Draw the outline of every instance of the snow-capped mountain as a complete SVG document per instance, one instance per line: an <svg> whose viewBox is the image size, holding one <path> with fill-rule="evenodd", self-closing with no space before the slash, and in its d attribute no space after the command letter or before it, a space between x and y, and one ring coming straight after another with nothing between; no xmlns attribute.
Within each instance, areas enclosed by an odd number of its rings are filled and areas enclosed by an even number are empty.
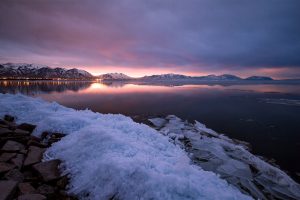
<svg viewBox="0 0 300 200"><path fill-rule="evenodd" d="M178 74L160 74L162 75L157 75L145 76L139 79L149 81L168 81L181 80L186 81L184 80L203 81L234 81L251 80L255 81L260 80L273 80L272 78L263 76L255 76L249 77L245 79L242 78L234 75L228 74L219 75L215 75L199 76L189 76Z"/></svg>
<svg viewBox="0 0 300 200"><path fill-rule="evenodd" d="M169 74L153 75L149 76L145 76L140 79L147 80L175 80L188 79L192 78L191 76L187 76L179 74L175 74L171 73Z"/></svg>
<svg viewBox="0 0 300 200"><path fill-rule="evenodd" d="M225 74L221 75L218 76L216 75L212 75L197 77L197 79L206 80L220 81L225 80L241 80L243 79L239 77L234 75L228 74Z"/></svg>
<svg viewBox="0 0 300 200"><path fill-rule="evenodd" d="M103 74L98 76L98 78L102 79L103 80L128 80L133 79L133 78L122 73L106 73L108 74Z"/></svg>
<svg viewBox="0 0 300 200"><path fill-rule="evenodd" d="M89 73L83 70L80 70L75 68L71 69L59 68L51 68L47 66L43 65L29 64L19 63L21 64L11 63L7 63L5 64L0 64L0 77L19 78L51 78L82 79L93 78L93 76Z"/></svg>
<svg viewBox="0 0 300 200"><path fill-rule="evenodd" d="M262 76L251 76L245 79L246 80L254 80L258 81L265 80L274 80L270 77Z"/></svg>

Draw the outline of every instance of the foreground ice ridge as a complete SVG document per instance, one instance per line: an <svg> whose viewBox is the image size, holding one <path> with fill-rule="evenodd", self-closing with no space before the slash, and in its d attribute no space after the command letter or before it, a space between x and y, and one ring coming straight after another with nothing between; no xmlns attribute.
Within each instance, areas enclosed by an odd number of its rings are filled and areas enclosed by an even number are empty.
<svg viewBox="0 0 300 200"><path fill-rule="evenodd" d="M223 135L217 133L198 122L192 123L185 121L183 121L175 116L170 115L165 118L157 118L149 119L159 132L169 137L171 141L184 149L189 153L189 157L199 166L205 170L214 172L220 175L221 177L237 187L246 194L250 195L256 199L300 199L300 186L285 173L279 169L267 163L249 152L246 145L242 141L233 140Z"/></svg>
<svg viewBox="0 0 300 200"><path fill-rule="evenodd" d="M43 131L62 132L68 135L51 147L44 156L45 160L57 158L63 161L61 168L64 174L68 174L70 178L69 192L75 194L81 199L97 200L102 199L122 199L126 200L145 199L161 199L165 200L172 199L234 199L238 200L251 198L232 186L212 172L205 171L198 166L191 164L191 160L181 148L169 142L169 138L159 133L154 129L142 124L134 123L131 118L120 115L94 113L88 110L77 111L60 105L56 103L50 103L42 100L20 95L0 94L0 115L9 114L16 116L18 123L26 122L36 124L37 128L33 134L37 134Z"/></svg>

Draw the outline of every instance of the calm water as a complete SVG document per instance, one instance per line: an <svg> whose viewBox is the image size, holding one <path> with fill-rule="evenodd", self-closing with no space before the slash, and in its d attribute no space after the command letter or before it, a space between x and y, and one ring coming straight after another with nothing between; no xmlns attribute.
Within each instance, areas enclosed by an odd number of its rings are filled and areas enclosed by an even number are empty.
<svg viewBox="0 0 300 200"><path fill-rule="evenodd" d="M288 171L299 183L299 177L295 174L300 171L300 85L271 85L265 84L261 85L257 84L251 85L182 85L176 86L150 85L131 83L118 82L106 83L80 82L26 81L0 81L0 92L5 93L21 93L32 96L37 96L49 101L55 101L65 106L80 109L88 108L94 111L105 113L119 113L132 116L137 115L150 116L174 114L183 119L193 120L195 119L205 124L220 133L224 133L231 137L249 142L252 145L254 154L262 155L268 158L274 158L277 164L283 169Z"/></svg>

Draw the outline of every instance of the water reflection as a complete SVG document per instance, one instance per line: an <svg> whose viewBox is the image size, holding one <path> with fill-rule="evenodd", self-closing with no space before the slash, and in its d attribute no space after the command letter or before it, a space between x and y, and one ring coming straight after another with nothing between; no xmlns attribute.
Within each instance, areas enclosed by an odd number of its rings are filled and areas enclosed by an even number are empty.
<svg viewBox="0 0 300 200"><path fill-rule="evenodd" d="M0 81L0 92L3 93L20 93L28 95L35 95L45 93L59 92L60 93L68 91L72 91L77 92L86 88L90 87L91 83L92 82L76 81L10 81L6 80L8 81Z"/></svg>
<svg viewBox="0 0 300 200"><path fill-rule="evenodd" d="M272 93L300 93L299 89L299 85L295 84L238 84L206 83L199 83L195 84L187 82L185 83L169 83L165 82L155 83L116 81L93 82L89 81L22 81L6 80L4 81L0 81L0 93L20 93L28 95L34 95L48 93L80 92L84 94L91 93L113 93L111 94L120 93L147 93L151 92L158 93L164 93L183 92L202 89L203 90L233 90L249 92Z"/></svg>

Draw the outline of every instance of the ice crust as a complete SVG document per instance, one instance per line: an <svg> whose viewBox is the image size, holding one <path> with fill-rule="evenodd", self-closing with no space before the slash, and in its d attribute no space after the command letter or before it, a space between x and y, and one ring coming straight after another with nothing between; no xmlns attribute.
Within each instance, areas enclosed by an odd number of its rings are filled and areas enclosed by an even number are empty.
<svg viewBox="0 0 300 200"><path fill-rule="evenodd" d="M18 123L24 122L36 124L37 128L33 134L38 135L43 131L62 132L68 135L48 149L44 156L45 160L58 158L63 161L61 168L62 172L69 175L71 179L68 191L76 195L81 199L97 200L102 199L123 199L127 200L144 199L161 199L165 200L172 199L236 199L238 200L252 198L243 194L236 188L220 178L213 172L204 171L201 167L191 164L191 160L180 147L170 142L168 137L145 125L133 122L131 118L122 115L104 114L97 113L87 110L76 110L64 107L56 103L50 103L42 100L20 95L0 94L0 117L6 114L16 115ZM223 166L225 171L231 168L230 166Z"/></svg>
<svg viewBox="0 0 300 200"><path fill-rule="evenodd" d="M300 188L299 184L292 180L286 173L264 161L249 152L244 142L233 140L224 135L215 132L199 122L191 123L184 121L177 117L172 115L170 115L165 118L157 118L149 119L161 134L169 136L171 142L176 144L189 153L189 157L198 165L205 170L214 172L220 175L221 177L237 187L246 194L250 195L256 199L300 199Z"/></svg>

